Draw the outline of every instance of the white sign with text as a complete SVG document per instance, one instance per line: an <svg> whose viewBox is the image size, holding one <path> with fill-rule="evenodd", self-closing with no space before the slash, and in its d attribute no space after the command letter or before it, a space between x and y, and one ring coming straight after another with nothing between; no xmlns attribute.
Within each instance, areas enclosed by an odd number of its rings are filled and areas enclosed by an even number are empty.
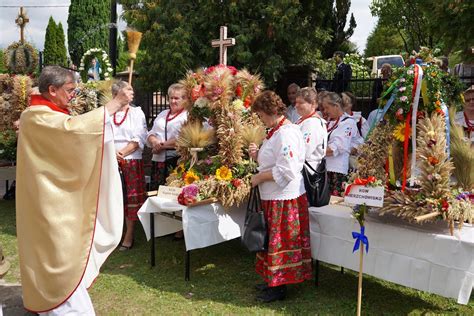
<svg viewBox="0 0 474 316"><path fill-rule="evenodd" d="M182 188L160 185L158 189L158 193L157 196L161 198L164 198L176 201L178 196L181 192Z"/></svg>
<svg viewBox="0 0 474 316"><path fill-rule="evenodd" d="M344 198L344 202L351 204L357 205L361 205L365 204L368 206L379 207L383 207L384 193L384 187L380 186L376 187L370 187L362 185L352 185L350 191Z"/></svg>

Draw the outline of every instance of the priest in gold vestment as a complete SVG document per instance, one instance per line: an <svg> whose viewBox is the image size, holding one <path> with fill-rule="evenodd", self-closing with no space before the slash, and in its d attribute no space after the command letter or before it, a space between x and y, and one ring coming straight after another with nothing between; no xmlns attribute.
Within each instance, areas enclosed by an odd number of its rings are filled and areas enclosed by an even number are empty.
<svg viewBox="0 0 474 316"><path fill-rule="evenodd" d="M32 95L30 107L21 114L18 144L16 208L17 231L24 305L27 310L46 315L85 314L95 314L87 290L99 273L100 267L120 241L123 224L123 201L120 181L109 117L131 101L132 96L125 91L119 92L115 98L104 106L85 114L73 117L68 114L67 105L74 96L76 86L71 72L58 66L49 66L44 68L39 78L39 95Z"/></svg>

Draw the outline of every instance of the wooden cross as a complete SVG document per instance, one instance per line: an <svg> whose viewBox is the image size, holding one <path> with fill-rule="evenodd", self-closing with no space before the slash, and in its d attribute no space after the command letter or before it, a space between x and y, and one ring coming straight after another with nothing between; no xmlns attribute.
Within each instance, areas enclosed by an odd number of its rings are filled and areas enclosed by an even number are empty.
<svg viewBox="0 0 474 316"><path fill-rule="evenodd" d="M215 40L211 40L212 47L219 47L219 63L223 65L227 65L227 47L234 46L235 44L235 38L227 38L227 27L225 26L221 26L220 29L220 38Z"/></svg>
<svg viewBox="0 0 474 316"><path fill-rule="evenodd" d="M24 42L24 29L26 25L29 21L29 19L25 12L23 11L23 7L20 7L20 12L16 20L15 21L18 26L20 26L20 40L23 45Z"/></svg>

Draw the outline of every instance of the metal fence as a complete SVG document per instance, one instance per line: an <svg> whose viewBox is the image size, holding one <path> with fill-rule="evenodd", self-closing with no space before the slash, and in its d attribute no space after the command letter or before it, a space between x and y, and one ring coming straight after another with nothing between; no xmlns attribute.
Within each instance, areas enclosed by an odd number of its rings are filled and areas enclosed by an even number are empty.
<svg viewBox="0 0 474 316"><path fill-rule="evenodd" d="M156 92L147 92L143 93L137 93L136 103L141 107L145 115L148 126L151 127L155 118L157 117L160 112L168 108L169 103L168 102L168 98L166 93Z"/></svg>
<svg viewBox="0 0 474 316"><path fill-rule="evenodd" d="M361 111L363 116L367 117L370 112L377 107L376 98L378 97L374 91L374 87L379 79L362 79L354 78L349 81L349 90L355 95L357 102L353 109L355 111ZM143 93L137 93L136 103L141 107L145 114L148 126L151 127L154 120L160 112L168 108L168 98L166 94L167 93L155 92L150 93L147 92ZM334 80L324 79L315 79L312 85L318 89L318 90L323 89L330 91ZM459 79L465 84L466 88L474 84L474 76L466 76Z"/></svg>

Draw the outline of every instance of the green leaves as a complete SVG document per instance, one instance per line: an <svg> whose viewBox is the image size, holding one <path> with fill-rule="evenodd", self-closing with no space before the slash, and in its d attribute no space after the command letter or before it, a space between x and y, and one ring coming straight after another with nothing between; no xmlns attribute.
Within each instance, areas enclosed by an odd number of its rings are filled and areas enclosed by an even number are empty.
<svg viewBox="0 0 474 316"><path fill-rule="evenodd" d="M187 1L169 1L147 0L143 6L137 6L138 0L121 0L124 10L124 17L128 24L145 33L140 49L146 53L146 57L136 64L141 77L141 83L150 90L165 89L172 83L178 81L188 69L193 69L203 66L210 66L218 63L218 49L211 47L210 40L219 38L219 27L226 24L228 28L228 37L236 37L236 46L228 48L228 64L241 68L246 68L251 72L261 72L267 86L271 88L287 65L313 61L320 57L320 48L329 38L327 31L314 23L314 16L320 16L321 8L314 4L303 4L299 1L289 0L268 3L256 1L199 1L199 3Z"/></svg>
<svg viewBox="0 0 474 316"><path fill-rule="evenodd" d="M58 65L67 66L67 54L65 44L65 37L63 28L61 22L57 25L51 15L46 29L44 49L44 65Z"/></svg>
<svg viewBox="0 0 474 316"><path fill-rule="evenodd" d="M78 65L82 56L88 49L96 47L108 51L108 43L110 12L110 0L72 0L69 7L68 24L68 46L72 61Z"/></svg>

